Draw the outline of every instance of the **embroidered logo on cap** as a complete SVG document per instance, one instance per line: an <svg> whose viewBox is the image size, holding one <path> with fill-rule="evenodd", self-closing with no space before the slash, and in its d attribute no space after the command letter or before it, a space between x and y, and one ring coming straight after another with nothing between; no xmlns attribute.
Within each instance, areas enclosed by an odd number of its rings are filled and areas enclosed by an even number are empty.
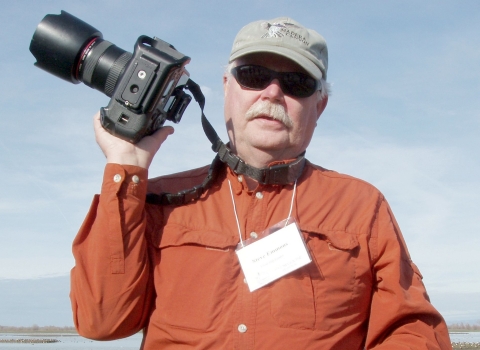
<svg viewBox="0 0 480 350"><path fill-rule="evenodd" d="M263 38L268 38L288 36L301 42L306 45L310 45L305 38L305 37L293 31L295 29L299 29L302 28L292 23L285 22L281 23L274 22L272 23L264 22L260 25L268 31L260 37Z"/></svg>

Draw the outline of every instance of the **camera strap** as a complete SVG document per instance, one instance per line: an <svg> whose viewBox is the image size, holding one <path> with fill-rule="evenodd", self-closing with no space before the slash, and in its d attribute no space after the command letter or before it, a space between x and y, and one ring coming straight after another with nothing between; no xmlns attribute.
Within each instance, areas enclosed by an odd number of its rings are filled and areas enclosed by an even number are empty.
<svg viewBox="0 0 480 350"><path fill-rule="evenodd" d="M201 185L192 188L175 194L169 193L154 194L152 193L147 194L147 203L162 205L182 205L197 200L211 185L222 167L222 163L226 164L237 174L245 175L255 180L260 184L275 185L283 185L293 183L299 178L303 171L305 160L305 151L293 162L286 164L281 164L263 168L257 168L247 164L239 157L232 152L228 147L220 138L213 127L204 114L205 98L198 84L189 79L186 84L185 88L189 90L201 108L201 118L202 126L207 137L212 144L212 150L217 153L211 165L207 176Z"/></svg>

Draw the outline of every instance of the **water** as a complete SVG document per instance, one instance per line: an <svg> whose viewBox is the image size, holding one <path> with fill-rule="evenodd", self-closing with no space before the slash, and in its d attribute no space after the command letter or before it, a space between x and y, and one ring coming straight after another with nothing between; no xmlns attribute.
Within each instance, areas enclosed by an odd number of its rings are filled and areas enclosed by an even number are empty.
<svg viewBox="0 0 480 350"><path fill-rule="evenodd" d="M476 343L480 343L480 332L460 332L456 333L450 333L450 337L452 342L465 342Z"/></svg>
<svg viewBox="0 0 480 350"><path fill-rule="evenodd" d="M114 349L131 350L138 350L142 340L142 334L138 333L128 338L112 341L103 342L90 340L77 335L61 334L48 334L38 335L18 334L0 333L0 339L56 339L60 342L52 343L34 343L12 344L0 343L0 350L38 349L69 350L110 350ZM450 334L451 342L461 342L480 343L480 332L460 332Z"/></svg>
<svg viewBox="0 0 480 350"><path fill-rule="evenodd" d="M55 339L60 341L53 343L19 343L0 343L0 350L38 349L47 350L47 349L58 350L111 350L115 349L130 350L139 350L142 339L142 334L138 333L128 338L112 341L95 341L73 334L54 334L56 333L38 335L20 334L0 333L0 339Z"/></svg>

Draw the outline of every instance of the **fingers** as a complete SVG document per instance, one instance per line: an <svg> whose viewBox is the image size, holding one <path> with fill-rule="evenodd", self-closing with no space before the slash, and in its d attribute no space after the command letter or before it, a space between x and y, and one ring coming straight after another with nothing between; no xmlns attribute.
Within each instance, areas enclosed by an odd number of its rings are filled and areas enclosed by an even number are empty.
<svg viewBox="0 0 480 350"><path fill-rule="evenodd" d="M94 115L93 119L95 120L93 120L95 135L97 143L99 143L99 139L103 134L107 133L106 131L101 124L100 117L100 112L98 112Z"/></svg>
<svg viewBox="0 0 480 350"><path fill-rule="evenodd" d="M168 136L174 133L174 128L170 126L163 126L153 134L150 137L154 138L156 141L160 143L160 145L166 140Z"/></svg>
<svg viewBox="0 0 480 350"><path fill-rule="evenodd" d="M108 163L113 163L139 166L145 168L149 167L155 155L164 141L174 132L174 128L170 126L164 126L151 135L143 137L138 143L134 144L128 142L124 140L112 135L102 127L100 119L100 113L96 113L94 116L94 127L96 140L102 151L106 157Z"/></svg>

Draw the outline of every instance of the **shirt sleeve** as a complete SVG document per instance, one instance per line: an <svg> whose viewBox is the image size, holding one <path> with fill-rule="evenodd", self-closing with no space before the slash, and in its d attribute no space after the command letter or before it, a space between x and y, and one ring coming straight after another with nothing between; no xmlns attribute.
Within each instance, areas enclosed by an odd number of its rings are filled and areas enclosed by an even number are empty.
<svg viewBox="0 0 480 350"><path fill-rule="evenodd" d="M371 241L372 258L375 283L371 305L371 310L365 349L386 349L390 350L401 349L452 349L446 324L442 317L430 302L420 272L411 259L397 223L386 201L382 199L378 207L378 211L373 226Z"/></svg>
<svg viewBox="0 0 480 350"><path fill-rule="evenodd" d="M153 289L145 235L146 220L144 211L147 182L147 170L139 167L114 164L107 164L100 195L96 195L86 218L73 243L73 253L75 260L75 265L71 272L71 290L70 295L75 326L81 336L98 340L109 340L129 336L141 330L146 324L151 308Z"/></svg>

